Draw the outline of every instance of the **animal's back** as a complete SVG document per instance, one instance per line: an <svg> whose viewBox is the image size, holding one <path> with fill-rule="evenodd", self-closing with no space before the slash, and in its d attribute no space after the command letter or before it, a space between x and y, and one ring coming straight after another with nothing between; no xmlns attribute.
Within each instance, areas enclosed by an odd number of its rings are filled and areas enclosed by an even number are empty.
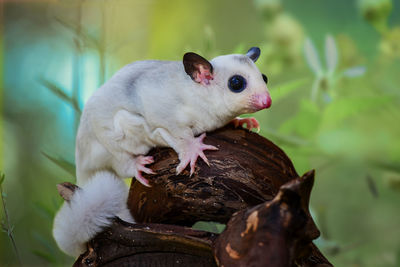
<svg viewBox="0 0 400 267"><path fill-rule="evenodd" d="M151 104L159 104L155 99L165 99L172 96L166 92L169 79L180 79L170 73L180 73L171 70L183 68L179 62L171 61L165 61L147 60L145 61L138 61L127 65L114 74L111 78L94 93L85 105L82 115L76 141L76 149L75 156L77 168L77 176L78 184L84 184L93 174L92 170L101 169L112 169L111 162L113 155L110 150L115 148L111 141L113 139L118 139L118 133L115 132L116 124L115 115L121 111L126 111L135 116L146 125L145 112L149 105L156 110L158 109ZM146 151L152 146L151 141L145 140L146 134L144 125L134 128L134 138L130 138L130 143L124 146L121 140L120 146L131 147L131 152L140 151ZM153 97L154 101L149 100L148 97ZM120 123L125 123L124 119ZM158 81L166 81L163 83Z"/></svg>

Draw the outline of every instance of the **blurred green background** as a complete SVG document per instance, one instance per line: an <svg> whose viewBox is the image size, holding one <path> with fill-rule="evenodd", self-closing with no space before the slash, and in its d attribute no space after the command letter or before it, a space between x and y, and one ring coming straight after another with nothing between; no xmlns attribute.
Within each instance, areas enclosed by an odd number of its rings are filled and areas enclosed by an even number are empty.
<svg viewBox="0 0 400 267"><path fill-rule="evenodd" d="M18 266L18 257L25 266L69 266L74 261L59 251L51 235L53 217L62 202L54 185L63 181L73 182L74 140L80 112L89 96L118 69L130 62L145 59L180 60L185 52L194 51L210 59L220 54L243 53L252 46L260 46L262 53L257 65L268 76L273 102L272 108L255 114L262 126L261 134L281 146L293 161L299 174L316 168L316 180L311 201L312 211L323 236L316 243L335 266L400 266L400 12L400 1L380 0L306 0L302 1L274 0L206 0L202 1L180 0L135 0L33 1L0 1L1 17L2 102L1 141L2 150L1 169L6 175L1 187L8 217L2 205L0 213L4 233L0 233L0 266ZM12 233L19 256L15 254L10 237Z"/></svg>

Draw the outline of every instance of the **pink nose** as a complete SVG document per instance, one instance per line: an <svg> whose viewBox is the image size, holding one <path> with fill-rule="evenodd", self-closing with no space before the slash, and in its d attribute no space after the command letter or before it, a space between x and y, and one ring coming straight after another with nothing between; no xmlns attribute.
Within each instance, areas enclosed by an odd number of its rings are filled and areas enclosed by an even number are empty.
<svg viewBox="0 0 400 267"><path fill-rule="evenodd" d="M265 109L270 107L272 104L272 100L269 94L268 94L266 98L265 105Z"/></svg>
<svg viewBox="0 0 400 267"><path fill-rule="evenodd" d="M257 110L266 109L270 107L272 103L272 100L269 94L267 93L263 94L260 94L255 96L254 98L255 98L253 103L255 107Z"/></svg>

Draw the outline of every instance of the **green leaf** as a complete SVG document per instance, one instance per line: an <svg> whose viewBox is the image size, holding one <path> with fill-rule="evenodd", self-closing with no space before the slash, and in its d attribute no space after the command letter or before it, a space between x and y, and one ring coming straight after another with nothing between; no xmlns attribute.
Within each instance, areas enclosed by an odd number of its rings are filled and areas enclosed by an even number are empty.
<svg viewBox="0 0 400 267"><path fill-rule="evenodd" d="M4 173L0 173L0 186L1 186L5 179L5 174Z"/></svg>
<svg viewBox="0 0 400 267"><path fill-rule="evenodd" d="M45 152L42 151L42 154L51 161L64 170L69 173L74 177L75 177L76 171L75 165L72 163L64 159L61 159L51 156Z"/></svg>
<svg viewBox="0 0 400 267"><path fill-rule="evenodd" d="M218 233L221 233L225 230L226 226L225 224L216 223L215 225L216 229L217 234Z"/></svg>
<svg viewBox="0 0 400 267"><path fill-rule="evenodd" d="M400 266L400 248L398 248L396 252L396 262L395 266Z"/></svg>
<svg viewBox="0 0 400 267"><path fill-rule="evenodd" d="M373 197L377 198L379 197L379 193L378 188L374 179L368 174L367 174L366 178L366 182L369 190Z"/></svg>
<svg viewBox="0 0 400 267"><path fill-rule="evenodd" d="M81 110L79 106L78 100L66 94L64 89L61 87L50 81L40 77L39 82L49 90L55 95L72 106L73 109L79 114L81 114Z"/></svg>
<svg viewBox="0 0 400 267"><path fill-rule="evenodd" d="M199 230L211 232L216 233L221 233L225 228L225 224L222 224L215 222L198 221L191 227L195 230Z"/></svg>
<svg viewBox="0 0 400 267"><path fill-rule="evenodd" d="M270 90L272 100L275 102L285 97L297 89L306 84L309 80L308 78L301 78L296 80L292 81L276 86Z"/></svg>

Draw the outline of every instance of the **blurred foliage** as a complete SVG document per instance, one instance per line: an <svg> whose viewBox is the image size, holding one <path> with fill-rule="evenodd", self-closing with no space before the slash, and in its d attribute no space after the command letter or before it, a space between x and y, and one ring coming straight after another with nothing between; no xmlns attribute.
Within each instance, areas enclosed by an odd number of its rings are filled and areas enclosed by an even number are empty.
<svg viewBox="0 0 400 267"><path fill-rule="evenodd" d="M225 228L225 224L221 224L216 222L212 222L198 221L191 227L196 230L200 230L207 231L215 233L222 233Z"/></svg>
<svg viewBox="0 0 400 267"><path fill-rule="evenodd" d="M378 31L383 32L387 31L387 21L390 14L392 10L392 0L358 0L358 4L360 11L365 19L367 21L373 25Z"/></svg>
<svg viewBox="0 0 400 267"><path fill-rule="evenodd" d="M63 1L59 0L39 3L15 3L2 1L3 17L4 66L2 129L3 165L7 178L0 182L3 193L7 195L7 217L4 208L0 214L1 220L7 219L23 264L31 266L70 266L73 260L59 251L51 235L52 220L62 202L54 185L64 181L74 182L74 138L82 107L90 95L119 68L135 60L154 59L180 60L184 52L191 51L199 53L208 58L227 53L245 53L250 46L259 46L262 52L257 64L262 72L268 75L273 104L271 109L254 114L261 124L261 133L282 147L289 156L300 174L314 167L318 171L311 201L312 213L323 235L316 242L335 266L400 266L400 216L398 209L400 198L400 97L400 30L400 1L382 0L333 1L321 0L298 1L270 0L203 1L167 0L140 1L136 0L84 0ZM0 266L18 266L18 260L7 233L0 235ZM200 222L193 227L214 232L223 231L223 225Z"/></svg>
<svg viewBox="0 0 400 267"><path fill-rule="evenodd" d="M3 192L3 187L2 185L5 179L5 175L4 173L0 173L0 197L2 204L3 211L4 217L1 222L1 228L4 233L6 233L9 239L15 253L18 264L21 265L21 260L19 254L18 249L16 245L13 231L15 227L11 224L7 206L6 204L6 200L7 196L5 192Z"/></svg>

